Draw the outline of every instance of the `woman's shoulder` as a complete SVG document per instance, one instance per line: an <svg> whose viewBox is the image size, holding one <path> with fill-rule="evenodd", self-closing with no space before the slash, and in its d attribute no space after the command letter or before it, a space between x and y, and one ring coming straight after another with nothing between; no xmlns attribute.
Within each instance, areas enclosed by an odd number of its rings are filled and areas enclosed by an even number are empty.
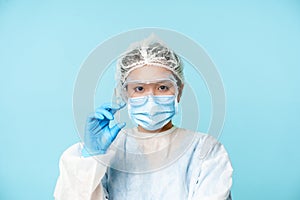
<svg viewBox="0 0 300 200"><path fill-rule="evenodd" d="M80 156L81 154L81 150L83 147L82 143L78 142L74 144L73 144L64 150L64 151L61 156L69 155L70 156Z"/></svg>
<svg viewBox="0 0 300 200"><path fill-rule="evenodd" d="M185 135L190 138L192 138L191 145L191 147L195 152L200 159L203 159L209 157L214 156L219 153L222 154L227 154L227 153L223 145L214 137L206 133L191 130L182 128L177 128L178 133Z"/></svg>
<svg viewBox="0 0 300 200"><path fill-rule="evenodd" d="M220 143L216 138L209 134L197 131L195 131L183 128L177 128L176 131L181 134L189 136L192 136L197 144L200 145L204 144L202 143L207 143L211 145L214 145Z"/></svg>

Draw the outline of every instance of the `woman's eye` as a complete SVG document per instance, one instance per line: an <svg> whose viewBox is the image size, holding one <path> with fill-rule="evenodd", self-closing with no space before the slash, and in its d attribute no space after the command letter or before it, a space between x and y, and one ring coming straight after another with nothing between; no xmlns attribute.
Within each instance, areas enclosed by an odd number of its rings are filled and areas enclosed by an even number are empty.
<svg viewBox="0 0 300 200"><path fill-rule="evenodd" d="M141 86L137 86L139 87L135 87L134 91L135 89L135 92L143 92L144 90L145 89Z"/></svg>
<svg viewBox="0 0 300 200"><path fill-rule="evenodd" d="M166 91L170 88L168 86L162 85L161 86L160 85L158 89L161 91Z"/></svg>

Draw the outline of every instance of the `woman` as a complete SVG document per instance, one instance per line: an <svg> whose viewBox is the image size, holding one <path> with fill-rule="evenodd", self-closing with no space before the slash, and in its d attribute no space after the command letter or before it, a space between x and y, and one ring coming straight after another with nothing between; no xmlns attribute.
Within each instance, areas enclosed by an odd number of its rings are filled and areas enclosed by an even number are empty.
<svg viewBox="0 0 300 200"><path fill-rule="evenodd" d="M63 153L60 160L60 173L54 193L55 199L62 200L73 199L115 199L119 200L132 199L140 199L181 200L185 199L194 200L214 199L218 200L231 199L230 192L232 181L232 167L226 151L222 145L212 137L208 135L176 127L172 123L172 118L176 113L184 85L183 68L179 58L174 52L161 43L148 38L132 47L121 56L117 65L117 77L118 83L117 96L121 96L125 103L113 104L105 104L96 109L95 113L88 117L83 145L79 143L72 146ZM125 130L126 123L118 123L111 127L110 123L117 111L124 108L126 104L130 118L137 127Z"/></svg>

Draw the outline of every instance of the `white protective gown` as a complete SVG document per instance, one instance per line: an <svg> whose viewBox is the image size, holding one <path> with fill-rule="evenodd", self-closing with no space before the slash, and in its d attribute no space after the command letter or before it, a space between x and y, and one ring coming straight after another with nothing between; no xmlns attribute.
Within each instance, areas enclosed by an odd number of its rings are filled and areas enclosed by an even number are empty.
<svg viewBox="0 0 300 200"><path fill-rule="evenodd" d="M230 191L232 183L232 167L227 153L223 145L211 136L206 134L198 133L184 129L173 127L171 129L154 135L138 132L136 128L121 131L106 154L92 157L85 158L80 155L82 145L78 143L72 146L65 151L61 157L59 165L60 171L60 175L58 179L54 194L55 200L100 200L104 199L115 200L206 200L231 200ZM109 161L109 167L106 166Z"/></svg>

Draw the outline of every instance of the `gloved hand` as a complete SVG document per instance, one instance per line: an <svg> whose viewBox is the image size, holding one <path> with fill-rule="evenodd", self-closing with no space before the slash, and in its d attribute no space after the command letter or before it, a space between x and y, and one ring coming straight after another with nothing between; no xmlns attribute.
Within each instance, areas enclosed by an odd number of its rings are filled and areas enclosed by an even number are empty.
<svg viewBox="0 0 300 200"><path fill-rule="evenodd" d="M110 128L109 125L110 120L114 120L114 114L119 110L123 108L127 104L119 104L121 105L116 104L112 105L113 104L103 104L102 106L98 107L93 115L88 117L85 130L84 141L84 147L82 150L82 156L87 157L101 154L105 154L107 150L116 137L120 130L125 127L126 123L119 123Z"/></svg>

